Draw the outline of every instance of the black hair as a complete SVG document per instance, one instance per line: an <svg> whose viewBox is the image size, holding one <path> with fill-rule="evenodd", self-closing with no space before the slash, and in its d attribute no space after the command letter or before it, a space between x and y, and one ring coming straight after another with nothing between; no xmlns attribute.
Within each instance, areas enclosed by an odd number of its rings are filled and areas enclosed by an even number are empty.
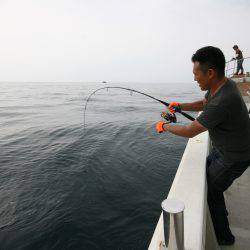
<svg viewBox="0 0 250 250"><path fill-rule="evenodd" d="M216 70L218 77L222 77L225 76L225 58L223 53L219 48L211 46L207 46L202 48L201 48L198 50L196 52L192 57L191 59L193 63L195 62L199 62L201 66L201 70L205 73L209 70L207 69L212 69Z"/></svg>

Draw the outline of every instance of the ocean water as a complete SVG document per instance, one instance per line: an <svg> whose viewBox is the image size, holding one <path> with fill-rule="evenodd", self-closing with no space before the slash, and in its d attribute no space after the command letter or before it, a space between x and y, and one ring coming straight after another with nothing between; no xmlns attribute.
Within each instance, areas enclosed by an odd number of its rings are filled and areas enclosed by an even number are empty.
<svg viewBox="0 0 250 250"><path fill-rule="evenodd" d="M154 127L156 122L161 119L160 114L164 106L146 97L120 90L103 90L95 94L88 104L86 116L86 130L83 129L83 113L86 98L90 92L106 84L82 83L0 83L0 90L0 235L0 249L8 250L17 249L42 249L84 249L88 250L101 249L138 250L147 248L153 233L161 211L160 202L166 198L187 142L187 139L168 134L156 134ZM191 101L202 97L202 93L193 83L173 84L169 83L161 84L139 84L133 83L127 84L117 83L110 86L130 87L168 101ZM186 124L190 121L178 115L178 124Z"/></svg>

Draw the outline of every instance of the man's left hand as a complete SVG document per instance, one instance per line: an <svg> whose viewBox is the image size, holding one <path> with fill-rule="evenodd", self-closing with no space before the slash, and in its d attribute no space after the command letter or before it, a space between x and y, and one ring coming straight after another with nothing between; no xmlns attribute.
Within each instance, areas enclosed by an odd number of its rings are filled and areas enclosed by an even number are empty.
<svg viewBox="0 0 250 250"><path fill-rule="evenodd" d="M156 125L156 129L158 133L161 133L165 131L163 127L164 123L165 125L166 123L162 121L159 121Z"/></svg>

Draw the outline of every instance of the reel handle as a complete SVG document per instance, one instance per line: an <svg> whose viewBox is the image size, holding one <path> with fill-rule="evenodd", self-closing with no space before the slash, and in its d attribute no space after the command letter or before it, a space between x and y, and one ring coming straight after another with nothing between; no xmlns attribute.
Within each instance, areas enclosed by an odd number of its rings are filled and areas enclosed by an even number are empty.
<svg viewBox="0 0 250 250"><path fill-rule="evenodd" d="M164 110L161 114L161 117L165 119L167 122L168 123L176 123L177 121L177 119L174 113L168 112L164 112Z"/></svg>

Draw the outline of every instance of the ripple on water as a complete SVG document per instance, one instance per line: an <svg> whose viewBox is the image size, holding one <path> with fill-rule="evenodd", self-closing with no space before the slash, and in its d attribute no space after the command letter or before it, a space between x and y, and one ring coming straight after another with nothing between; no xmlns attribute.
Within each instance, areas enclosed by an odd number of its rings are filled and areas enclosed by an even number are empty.
<svg viewBox="0 0 250 250"><path fill-rule="evenodd" d="M1 181L0 186L0 247L7 250L18 249L135 249L146 249L160 214L160 203L165 198L170 187L187 140L166 134L157 135L154 128L156 121L160 119L160 113L163 107L151 100L134 95L132 97L118 92L101 93L93 97L88 104L85 134L83 126L84 97L96 86L76 84L11 85L4 84L0 90L9 94L9 100L0 100L0 112L5 122L1 121L0 150ZM156 97L169 96L167 84L166 89L151 87L151 91ZM183 89L187 94L191 95L190 91ZM178 117L180 122L186 121ZM150 87L146 92L150 94Z"/></svg>

